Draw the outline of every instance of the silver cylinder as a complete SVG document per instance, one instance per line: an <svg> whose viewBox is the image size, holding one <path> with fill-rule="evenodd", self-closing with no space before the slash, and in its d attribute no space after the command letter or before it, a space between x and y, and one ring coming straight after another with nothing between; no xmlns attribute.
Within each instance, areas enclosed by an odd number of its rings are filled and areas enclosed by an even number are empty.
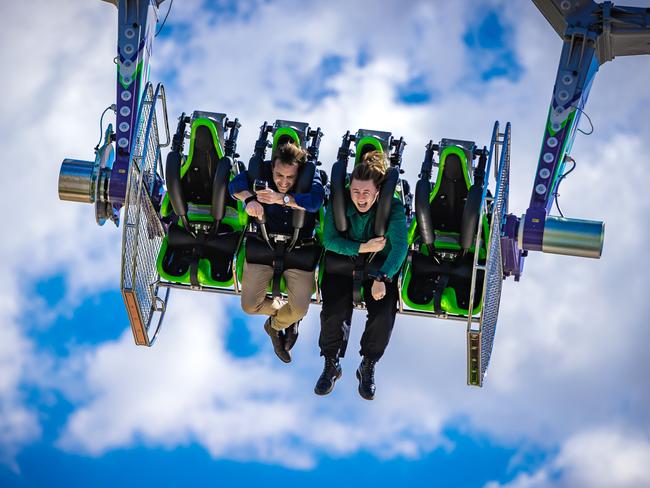
<svg viewBox="0 0 650 488"><path fill-rule="evenodd" d="M95 162L70 159L64 159L61 165L58 184L59 199L64 200L85 203L94 203L95 199L97 175L97 170Z"/></svg>
<svg viewBox="0 0 650 488"><path fill-rule="evenodd" d="M597 258L601 257L604 239L604 222L562 218L555 216L550 216L546 218L543 236L542 247L542 252L549 253L582 257Z"/></svg>

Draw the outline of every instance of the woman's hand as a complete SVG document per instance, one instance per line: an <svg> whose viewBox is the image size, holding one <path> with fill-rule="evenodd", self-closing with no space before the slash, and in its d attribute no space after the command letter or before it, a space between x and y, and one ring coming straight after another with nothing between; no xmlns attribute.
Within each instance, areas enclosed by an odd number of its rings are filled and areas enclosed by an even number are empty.
<svg viewBox="0 0 650 488"><path fill-rule="evenodd" d="M261 203L268 204L276 204L283 205L283 194L275 191L271 189L263 189L265 190L260 190L256 192L257 201Z"/></svg>
<svg viewBox="0 0 650 488"><path fill-rule="evenodd" d="M359 248L359 253L369 253L378 252L382 250L385 246L386 242L386 237L377 237L372 239L371 239L365 243L361 244Z"/></svg>
<svg viewBox="0 0 650 488"><path fill-rule="evenodd" d="M262 205L258 202L254 200L245 205L245 210L248 215L255 218L262 218L264 214L264 209Z"/></svg>
<svg viewBox="0 0 650 488"><path fill-rule="evenodd" d="M386 290L385 283L381 281L374 281L371 288L371 294L373 298L377 301L381 300L386 294Z"/></svg>

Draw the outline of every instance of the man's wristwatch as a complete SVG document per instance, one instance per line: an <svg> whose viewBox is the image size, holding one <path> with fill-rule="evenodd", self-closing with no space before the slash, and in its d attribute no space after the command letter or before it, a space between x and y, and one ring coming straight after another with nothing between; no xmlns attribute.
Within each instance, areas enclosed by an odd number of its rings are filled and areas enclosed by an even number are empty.
<svg viewBox="0 0 650 488"><path fill-rule="evenodd" d="M286 206L290 203L290 196L286 194L284 194L283 199L283 205Z"/></svg>
<svg viewBox="0 0 650 488"><path fill-rule="evenodd" d="M244 199L244 206L248 205L251 201L256 200L256 195L253 194L248 197Z"/></svg>

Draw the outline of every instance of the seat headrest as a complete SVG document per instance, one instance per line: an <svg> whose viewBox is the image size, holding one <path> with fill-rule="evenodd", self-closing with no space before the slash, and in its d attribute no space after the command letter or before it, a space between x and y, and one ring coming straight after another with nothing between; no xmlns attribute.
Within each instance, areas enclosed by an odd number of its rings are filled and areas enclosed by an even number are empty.
<svg viewBox="0 0 650 488"><path fill-rule="evenodd" d="M390 132L363 129L359 129L355 136L356 155L355 156L355 166L360 162L363 155L368 152L376 150L382 153L389 153L389 147L392 136Z"/></svg>
<svg viewBox="0 0 650 488"><path fill-rule="evenodd" d="M461 158L456 154L448 154L444 162L443 173L443 177L447 179L455 180L461 178L463 173L462 169Z"/></svg>
<svg viewBox="0 0 650 488"><path fill-rule="evenodd" d="M285 143L291 142L306 150L306 146L309 133L309 124L305 122L286 121L282 120L276 120L272 130L273 136L271 156L273 160L277 147Z"/></svg>

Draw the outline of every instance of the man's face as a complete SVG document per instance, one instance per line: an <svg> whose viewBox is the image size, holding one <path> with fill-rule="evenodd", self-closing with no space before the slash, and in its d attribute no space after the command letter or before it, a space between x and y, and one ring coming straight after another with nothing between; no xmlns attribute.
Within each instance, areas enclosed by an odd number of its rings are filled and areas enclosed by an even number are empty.
<svg viewBox="0 0 650 488"><path fill-rule="evenodd" d="M359 212L364 213L368 211L376 201L379 191L372 180L361 180L353 179L350 184L350 193L352 201Z"/></svg>
<svg viewBox="0 0 650 488"><path fill-rule="evenodd" d="M292 164L287 165L277 160L273 166L272 174L273 180L279 192L286 193L293 188L296 182L298 174L298 165Z"/></svg>

